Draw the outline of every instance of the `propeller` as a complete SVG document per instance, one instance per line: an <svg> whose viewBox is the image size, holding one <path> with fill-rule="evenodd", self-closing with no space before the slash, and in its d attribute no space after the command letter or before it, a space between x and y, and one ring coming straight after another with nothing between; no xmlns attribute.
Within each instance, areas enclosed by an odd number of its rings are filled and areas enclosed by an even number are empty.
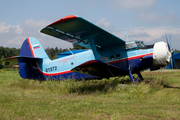
<svg viewBox="0 0 180 120"><path fill-rule="evenodd" d="M169 50L171 53L171 59L170 57L171 65L171 69L177 69L177 68L174 58L174 51L172 47L171 49L171 36L169 36L170 44L169 43L168 39L166 34L165 33L166 40Z"/></svg>

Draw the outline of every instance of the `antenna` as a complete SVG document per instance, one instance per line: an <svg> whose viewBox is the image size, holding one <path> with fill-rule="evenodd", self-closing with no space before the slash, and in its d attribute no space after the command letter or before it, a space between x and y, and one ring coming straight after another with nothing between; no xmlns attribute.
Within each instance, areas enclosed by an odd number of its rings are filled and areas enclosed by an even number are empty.
<svg viewBox="0 0 180 120"><path fill-rule="evenodd" d="M128 36L127 29L126 31L127 41L129 41Z"/></svg>

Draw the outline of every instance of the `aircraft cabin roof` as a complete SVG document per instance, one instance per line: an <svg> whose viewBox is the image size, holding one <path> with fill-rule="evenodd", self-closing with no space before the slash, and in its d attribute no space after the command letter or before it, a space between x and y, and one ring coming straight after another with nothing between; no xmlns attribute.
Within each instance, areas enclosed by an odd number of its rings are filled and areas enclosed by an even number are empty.
<svg viewBox="0 0 180 120"><path fill-rule="evenodd" d="M72 55L72 53L74 54L76 54L81 52L87 51L88 49L83 49L83 50L71 50L71 52L70 51L67 51L62 53L58 53L58 58L66 57L65 56ZM73 52L71 53L71 52Z"/></svg>

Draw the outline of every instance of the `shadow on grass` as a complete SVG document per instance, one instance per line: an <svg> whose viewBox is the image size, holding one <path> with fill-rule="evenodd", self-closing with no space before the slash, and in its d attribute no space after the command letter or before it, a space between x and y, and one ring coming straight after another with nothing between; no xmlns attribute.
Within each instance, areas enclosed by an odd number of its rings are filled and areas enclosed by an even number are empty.
<svg viewBox="0 0 180 120"><path fill-rule="evenodd" d="M126 77L113 77L108 79L96 80L80 80L82 81L70 80L55 81L51 80L43 81L43 82L36 80L31 80L23 79L15 81L9 84L11 86L18 87L25 90L25 89L44 90L49 90L53 92L64 93L72 93L85 94L102 93L106 93L110 90L114 90L114 88L118 87L116 86L121 87L125 85L129 85L133 83L132 82L131 81L128 76L124 76ZM149 84L151 87L160 89L165 88L175 88L180 89L180 87L171 85L169 85L169 83L161 78L154 77L152 76L148 76L150 77L146 77L143 81L141 81L138 83L134 83L133 84L138 84L142 82L146 84ZM119 86L117 85L122 84Z"/></svg>
<svg viewBox="0 0 180 120"><path fill-rule="evenodd" d="M114 90L114 88L116 88L118 84L130 84L132 83L128 76L123 76L125 77L114 77L107 79L105 78L101 80L90 80L74 81L69 81L69 82L66 87L67 88L69 93L88 94L97 93L97 92L100 93L105 93L110 90L108 89Z"/></svg>
<svg viewBox="0 0 180 120"><path fill-rule="evenodd" d="M91 94L97 92L105 92L104 89L105 84L101 82L96 83L92 83L85 81L81 81L81 83L77 83L73 85L72 86L72 81L70 86L69 84L67 87L69 93L73 93L84 94Z"/></svg>
<svg viewBox="0 0 180 120"><path fill-rule="evenodd" d="M151 87L156 88L175 88L180 89L180 87L179 87L176 85L170 85L170 83L162 78L159 77L149 76L145 78L145 80L141 81L147 83L145 84L150 84Z"/></svg>
<svg viewBox="0 0 180 120"><path fill-rule="evenodd" d="M180 89L180 87L179 87L175 85L166 85L163 87L168 88L173 88Z"/></svg>

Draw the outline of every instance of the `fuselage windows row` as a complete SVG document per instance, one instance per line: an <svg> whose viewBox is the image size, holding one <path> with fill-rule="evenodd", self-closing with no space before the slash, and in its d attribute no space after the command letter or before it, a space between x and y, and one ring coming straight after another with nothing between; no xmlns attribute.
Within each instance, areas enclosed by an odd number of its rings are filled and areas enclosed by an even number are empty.
<svg viewBox="0 0 180 120"><path fill-rule="evenodd" d="M104 56L106 57L100 58L101 61L111 61L115 59L114 55L109 56L111 57ZM120 54L116 54L116 59L120 59L121 55L120 57Z"/></svg>

